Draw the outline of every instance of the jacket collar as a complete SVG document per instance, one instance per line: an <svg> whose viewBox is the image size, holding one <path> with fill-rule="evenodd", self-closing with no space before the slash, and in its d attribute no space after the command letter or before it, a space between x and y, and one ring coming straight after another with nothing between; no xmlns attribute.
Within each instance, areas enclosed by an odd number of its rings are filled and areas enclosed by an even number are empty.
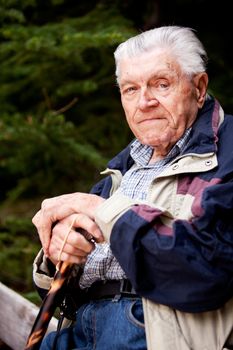
<svg viewBox="0 0 233 350"><path fill-rule="evenodd" d="M183 153L199 153L197 154L212 153L210 152L217 153L217 140L218 142L217 132L221 121L220 114L220 110L221 108L217 100L209 96L205 102L204 106L198 113L196 120L193 125L190 137L190 140L185 149Z"/></svg>

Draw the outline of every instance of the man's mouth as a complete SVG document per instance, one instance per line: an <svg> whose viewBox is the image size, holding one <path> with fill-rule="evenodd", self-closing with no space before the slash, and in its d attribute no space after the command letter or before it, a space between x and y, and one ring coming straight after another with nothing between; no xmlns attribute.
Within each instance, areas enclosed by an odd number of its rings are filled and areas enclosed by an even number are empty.
<svg viewBox="0 0 233 350"><path fill-rule="evenodd" d="M158 117L145 117L147 118L142 118L141 121L140 119L138 123L141 124L139 123L150 122L160 122L166 118Z"/></svg>

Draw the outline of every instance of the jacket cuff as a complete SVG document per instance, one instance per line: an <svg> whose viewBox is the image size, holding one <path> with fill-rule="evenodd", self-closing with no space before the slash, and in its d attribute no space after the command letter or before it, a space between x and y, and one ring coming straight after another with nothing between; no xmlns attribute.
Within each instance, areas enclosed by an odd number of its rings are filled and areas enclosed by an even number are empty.
<svg viewBox="0 0 233 350"><path fill-rule="evenodd" d="M137 201L130 198L120 193L116 192L116 193L102 203L98 208L95 215L95 220L102 232L106 241L109 242L112 229L115 223L119 218L122 215L133 206L137 204L142 204L142 201Z"/></svg>
<svg viewBox="0 0 233 350"><path fill-rule="evenodd" d="M49 289L54 275L55 269L54 267L54 271L51 271L51 265L50 261L46 258L43 252L42 248L37 255L34 261L33 266L33 278L35 285L39 288L48 290Z"/></svg>

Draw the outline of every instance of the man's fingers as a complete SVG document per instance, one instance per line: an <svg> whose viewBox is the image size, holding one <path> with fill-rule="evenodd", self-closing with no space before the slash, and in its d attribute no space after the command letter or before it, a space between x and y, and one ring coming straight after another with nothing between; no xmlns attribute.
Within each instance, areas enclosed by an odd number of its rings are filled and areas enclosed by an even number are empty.
<svg viewBox="0 0 233 350"><path fill-rule="evenodd" d="M100 243L104 242L104 238L102 233L98 226L94 220L88 216L84 214L76 214L75 221L74 219L73 227L76 228L77 233L78 232L86 238L86 240L90 241L93 236L94 240L98 243ZM71 218L73 216L72 214Z"/></svg>
<svg viewBox="0 0 233 350"><path fill-rule="evenodd" d="M61 239L55 235L54 235L51 241L51 243L49 249L49 258L53 261L55 265L57 264L58 260L64 261L66 258L66 261L78 263L86 261L87 255L94 249L94 245L89 243L88 242L89 248L85 250L77 248L77 247L72 245L67 242L64 246L61 253L60 248L62 244ZM76 235L77 235L75 231L74 233ZM75 258L77 260L74 260L74 256Z"/></svg>
<svg viewBox="0 0 233 350"><path fill-rule="evenodd" d="M47 255L51 237L52 226L57 222L67 216L74 212L70 206L65 206L63 207L59 206L59 201L57 196L53 198L44 200L42 203L41 208L35 215L32 220L33 224L36 226L39 236L45 255Z"/></svg>
<svg viewBox="0 0 233 350"><path fill-rule="evenodd" d="M76 258L75 262L82 261L94 250L95 246L95 242L101 242L104 240L101 232L96 223L92 219L87 216L83 214L73 214L57 223L52 230L52 237L47 254L48 257L54 262L54 261L66 259L65 261L74 262L74 255ZM94 242L93 242L91 238L94 238Z"/></svg>
<svg viewBox="0 0 233 350"><path fill-rule="evenodd" d="M48 250L50 242L51 234L51 229L52 225L51 221L47 218L43 217L43 220L41 220L41 210L39 210L32 219L32 223L36 226L39 236L45 255L48 255Z"/></svg>
<svg viewBox="0 0 233 350"><path fill-rule="evenodd" d="M94 243L91 242L87 240L84 236L73 230L71 230L65 242L64 241L64 236L58 233L54 232L53 235L51 242L50 249L50 253L53 245L57 250L59 250L60 252L62 246L62 251L72 255L79 255L84 256L92 252L95 247ZM58 229L62 231L62 226Z"/></svg>

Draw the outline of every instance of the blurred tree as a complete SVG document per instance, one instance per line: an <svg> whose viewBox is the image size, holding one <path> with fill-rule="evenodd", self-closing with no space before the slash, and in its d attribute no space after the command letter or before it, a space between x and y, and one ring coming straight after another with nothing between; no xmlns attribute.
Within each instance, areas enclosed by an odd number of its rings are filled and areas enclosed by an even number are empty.
<svg viewBox="0 0 233 350"><path fill-rule="evenodd" d="M124 128L124 123L118 123L120 106L116 98L117 91L114 85L114 66L112 53L115 46L134 33L131 23L122 16L116 6L109 7L109 1L51 1L45 4L40 1L8 1L0 0L1 23L0 36L1 40L0 51L1 73L0 81L1 125L0 172L2 180L6 179L6 186L1 188L1 198L6 195L12 199L24 194L33 196L38 195L52 195L77 189L78 182L90 184L90 178L93 182L93 170L104 166L106 162L105 155L114 154L126 141L128 133Z"/></svg>

